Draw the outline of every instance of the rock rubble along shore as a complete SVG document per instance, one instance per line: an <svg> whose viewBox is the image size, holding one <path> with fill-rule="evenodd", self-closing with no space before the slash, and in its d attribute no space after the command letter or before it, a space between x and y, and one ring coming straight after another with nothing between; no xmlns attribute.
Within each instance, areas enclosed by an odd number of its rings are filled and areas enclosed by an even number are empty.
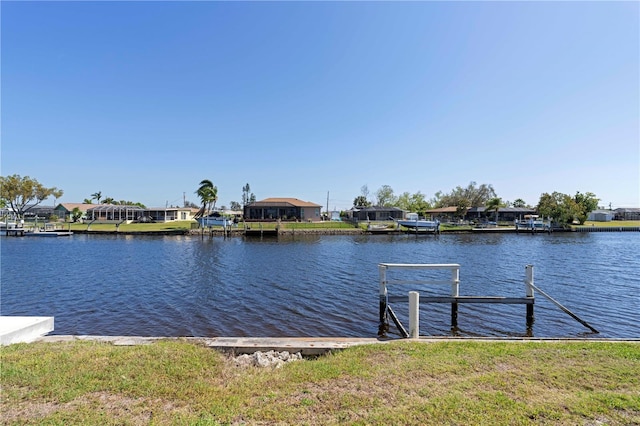
<svg viewBox="0 0 640 426"><path fill-rule="evenodd" d="M236 365L242 367L248 367L252 366L265 368L266 367L280 368L283 365L288 362L298 361L303 359L301 354L299 353L290 354L289 352L285 351L280 352L271 350L273 351L261 352L259 351L252 354L246 354L240 355L234 358Z"/></svg>

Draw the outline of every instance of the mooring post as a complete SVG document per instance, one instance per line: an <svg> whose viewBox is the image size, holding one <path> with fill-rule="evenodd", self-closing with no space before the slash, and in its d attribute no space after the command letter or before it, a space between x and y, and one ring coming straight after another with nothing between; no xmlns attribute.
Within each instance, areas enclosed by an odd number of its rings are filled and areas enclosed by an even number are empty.
<svg viewBox="0 0 640 426"><path fill-rule="evenodd" d="M526 275L525 281L526 293L526 297L530 298L534 298L534 276L533 265L526 265L525 269ZM534 304L526 304L526 323L528 328L532 327L534 320Z"/></svg>
<svg viewBox="0 0 640 426"><path fill-rule="evenodd" d="M387 315L388 301L388 294L386 286L386 267L383 265L378 265L379 269L379 277L380 281L379 288L379 302L380 306L379 319L379 327L378 336L385 336L389 330L389 324Z"/></svg>
<svg viewBox="0 0 640 426"><path fill-rule="evenodd" d="M419 293L412 290L409 294L409 337L415 339L419 338Z"/></svg>
<svg viewBox="0 0 640 426"><path fill-rule="evenodd" d="M451 272L451 297L459 297L459 267L452 267ZM451 305L451 328L457 328L458 324L457 320L458 316L458 303L453 302Z"/></svg>

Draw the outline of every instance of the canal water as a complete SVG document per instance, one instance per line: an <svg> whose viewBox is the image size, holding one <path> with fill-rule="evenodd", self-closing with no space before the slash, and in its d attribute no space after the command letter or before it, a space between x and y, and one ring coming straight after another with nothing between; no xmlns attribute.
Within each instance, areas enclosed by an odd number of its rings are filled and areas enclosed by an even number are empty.
<svg viewBox="0 0 640 426"><path fill-rule="evenodd" d="M1 315L55 316L55 334L169 336L329 336L370 337L377 336L379 312L379 263L460 263L460 295L524 297L525 265L534 264L535 284L601 332L596 335L537 293L533 328L527 331L524 305L462 304L459 308L457 330L451 331L449 305L421 305L420 335L506 336L640 338L640 233L555 233L550 235L482 234L429 235L295 236L259 239L186 236L75 235L62 238L1 238ZM450 286L426 286L397 285L388 287L391 295L406 295L409 290L419 290L422 295L448 295ZM408 306L405 302L391 305L407 327ZM392 323L391 334L398 334Z"/></svg>

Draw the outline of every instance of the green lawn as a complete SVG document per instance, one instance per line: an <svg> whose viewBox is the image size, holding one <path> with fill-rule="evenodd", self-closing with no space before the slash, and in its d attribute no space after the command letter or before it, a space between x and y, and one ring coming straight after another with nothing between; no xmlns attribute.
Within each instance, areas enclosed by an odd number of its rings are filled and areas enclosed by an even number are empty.
<svg viewBox="0 0 640 426"><path fill-rule="evenodd" d="M640 344L616 342L495 342L445 341L433 343L395 342L388 344L356 347L316 358L287 364L279 369L242 368L235 365L233 360L209 348L185 341L163 341L141 346L114 346L107 343L77 342L19 344L1 348L2 424L96 424L275 425L305 424L314 425L396 425L524 425L537 424L560 425L623 425L640 424Z"/></svg>
<svg viewBox="0 0 640 426"><path fill-rule="evenodd" d="M164 223L138 223L124 224L120 225L119 230L121 232L143 232L175 230L188 230L195 226L197 222L189 221L174 221L176 222ZM116 224L108 224L92 223L90 229L92 231L110 231L112 232L116 230ZM86 231L89 224L72 223L72 224L64 224L63 227L66 231L70 226L70 231Z"/></svg>
<svg viewBox="0 0 640 426"><path fill-rule="evenodd" d="M640 227L640 221L616 221L602 222L590 221L586 221L583 226L609 227Z"/></svg>

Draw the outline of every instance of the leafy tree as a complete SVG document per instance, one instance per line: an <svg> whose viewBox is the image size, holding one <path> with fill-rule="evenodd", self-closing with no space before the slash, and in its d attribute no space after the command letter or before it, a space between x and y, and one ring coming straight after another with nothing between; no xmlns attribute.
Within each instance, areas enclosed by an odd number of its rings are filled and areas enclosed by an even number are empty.
<svg viewBox="0 0 640 426"><path fill-rule="evenodd" d="M411 201L411 195L409 192L405 191L397 197L396 202L396 207L397 207L410 212L414 212Z"/></svg>
<svg viewBox="0 0 640 426"><path fill-rule="evenodd" d="M581 208L570 195L554 192L552 194L544 193L541 196L537 208L539 214L545 217L551 217L556 222L563 225L570 223L579 215Z"/></svg>
<svg viewBox="0 0 640 426"><path fill-rule="evenodd" d="M589 215L593 210L597 209L599 200L593 193L589 192L585 194L581 194L580 192L577 192L574 198L574 200L579 207L579 212L574 219L577 219L581 225L585 222Z"/></svg>
<svg viewBox="0 0 640 426"><path fill-rule="evenodd" d="M376 191L376 200L377 200L376 204L379 206L386 206L384 207L392 206L396 203L397 199L394 194L393 189L388 185L384 185Z"/></svg>
<svg viewBox="0 0 640 426"><path fill-rule="evenodd" d="M409 192L405 192L398 196L396 200L396 207L397 207L410 212L415 212L420 215L424 215L426 211L430 208L429 202L425 198L424 194L419 191L417 193L411 194Z"/></svg>
<svg viewBox="0 0 640 426"><path fill-rule="evenodd" d="M241 204L235 201L231 201L230 204L230 209L236 211L242 210L242 208Z"/></svg>
<svg viewBox="0 0 640 426"><path fill-rule="evenodd" d="M210 180L205 179L200 182L199 187L196 192L202 203L202 206L198 213L196 213L195 217L199 217L204 216L205 212L209 212L215 208L215 203L218 201L217 188Z"/></svg>
<svg viewBox="0 0 640 426"><path fill-rule="evenodd" d="M494 198L489 199L485 205L486 211L489 212L494 211L495 213L495 220L497 223L498 219L498 212L500 208L505 206L501 198L497 197L492 197Z"/></svg>
<svg viewBox="0 0 640 426"><path fill-rule="evenodd" d="M527 207L526 202L523 200L519 198L512 203L512 206L515 208L523 208Z"/></svg>
<svg viewBox="0 0 640 426"><path fill-rule="evenodd" d="M92 199L88 199L86 197L83 201L83 204L93 204L93 200Z"/></svg>
<svg viewBox="0 0 640 426"><path fill-rule="evenodd" d="M480 207L485 205L488 200L497 196L491 184L484 184L477 186L476 182L471 182L468 186L464 188L458 186L448 194L444 194L440 191L436 193L433 204L437 208L442 207L455 206L459 207L467 204L467 208L472 207ZM462 202L462 200L466 200L466 202Z"/></svg>
<svg viewBox="0 0 640 426"><path fill-rule="evenodd" d="M460 218L461 219L465 217L469 208L471 207L470 202L468 199L464 198L460 198L457 202L456 207L456 216Z"/></svg>
<svg viewBox="0 0 640 426"><path fill-rule="evenodd" d="M366 197L365 197L361 195L355 198L353 203L354 207L360 208L364 207L368 207L371 206L371 202L368 201Z"/></svg>
<svg viewBox="0 0 640 426"><path fill-rule="evenodd" d="M72 211L71 218L74 223L78 221L82 216L83 213L82 212L78 207L75 207Z"/></svg>
<svg viewBox="0 0 640 426"><path fill-rule="evenodd" d="M15 175L4 177L0 177L0 198L10 205L12 209L20 218L24 217L24 213L36 206L49 197L53 195L57 198L63 196L63 191L54 187L50 188L46 188L36 180L27 176L23 177L16 174Z"/></svg>
<svg viewBox="0 0 640 426"><path fill-rule="evenodd" d="M115 203L115 202L114 198L110 197L105 197L102 203L103 204L109 204L111 205Z"/></svg>
<svg viewBox="0 0 640 426"><path fill-rule="evenodd" d="M97 191L96 193L92 194L91 195L92 199L98 200L97 201L97 203L100 204L100 199L102 198L102 194L101 191Z"/></svg>

